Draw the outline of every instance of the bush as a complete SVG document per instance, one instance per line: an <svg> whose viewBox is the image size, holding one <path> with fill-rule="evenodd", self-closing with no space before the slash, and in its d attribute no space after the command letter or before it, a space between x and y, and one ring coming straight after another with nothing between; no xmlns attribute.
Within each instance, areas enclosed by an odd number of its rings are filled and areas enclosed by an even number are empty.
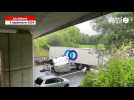
<svg viewBox="0 0 134 100"><path fill-rule="evenodd" d="M88 72L84 79L82 80L81 85L83 87L129 87L134 86L134 59L132 58L123 58L113 57L107 64L104 68L104 66L100 66L99 71L99 73Z"/></svg>

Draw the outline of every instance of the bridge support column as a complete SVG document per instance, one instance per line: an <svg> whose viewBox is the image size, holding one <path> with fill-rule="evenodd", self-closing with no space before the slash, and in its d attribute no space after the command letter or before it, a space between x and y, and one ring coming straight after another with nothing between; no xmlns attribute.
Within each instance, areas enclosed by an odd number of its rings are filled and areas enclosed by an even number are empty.
<svg viewBox="0 0 134 100"><path fill-rule="evenodd" d="M2 55L1 58L1 63L0 80L1 86L22 87L31 87L33 84L33 68L32 51L32 34L31 36L30 32L22 30L18 30L17 33L9 33L11 34L6 33L0 34L0 54Z"/></svg>

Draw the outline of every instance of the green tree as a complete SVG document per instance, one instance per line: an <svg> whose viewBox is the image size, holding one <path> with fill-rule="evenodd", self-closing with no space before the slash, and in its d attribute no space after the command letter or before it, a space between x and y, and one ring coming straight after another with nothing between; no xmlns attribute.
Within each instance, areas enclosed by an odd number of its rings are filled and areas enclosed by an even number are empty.
<svg viewBox="0 0 134 100"><path fill-rule="evenodd" d="M115 13L111 13L111 14L106 16L100 17L93 21L96 23L93 28L95 29L93 30L95 30L102 33L103 35L101 39L100 37L100 41L106 45L111 45L113 48L113 46L117 48L121 48L119 47L123 44L126 44L126 46L128 42L133 41L134 36L133 33L132 28L133 30L134 21L131 20L134 20L134 13L132 12L117 12ZM111 17L116 18L122 18L120 19L124 20L122 19L126 17L129 18L129 22L127 23L122 23L124 22L114 24L109 22L109 20ZM116 20L117 22L119 21L117 20Z"/></svg>

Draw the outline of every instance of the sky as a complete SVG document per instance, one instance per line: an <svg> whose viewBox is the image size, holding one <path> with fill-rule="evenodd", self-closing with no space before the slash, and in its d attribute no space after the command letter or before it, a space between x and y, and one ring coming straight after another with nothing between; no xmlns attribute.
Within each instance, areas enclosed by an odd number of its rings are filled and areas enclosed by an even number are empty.
<svg viewBox="0 0 134 100"><path fill-rule="evenodd" d="M100 34L92 29L93 23L92 25L91 21L87 21L76 25L75 26L80 29L80 32L86 34L91 35L95 35Z"/></svg>

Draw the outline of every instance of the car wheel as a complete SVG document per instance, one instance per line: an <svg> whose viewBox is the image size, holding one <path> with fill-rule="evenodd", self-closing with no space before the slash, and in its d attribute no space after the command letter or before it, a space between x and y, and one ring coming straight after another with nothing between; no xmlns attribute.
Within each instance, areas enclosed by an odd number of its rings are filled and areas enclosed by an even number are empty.
<svg viewBox="0 0 134 100"><path fill-rule="evenodd" d="M69 87L69 84L67 84L63 87Z"/></svg>

